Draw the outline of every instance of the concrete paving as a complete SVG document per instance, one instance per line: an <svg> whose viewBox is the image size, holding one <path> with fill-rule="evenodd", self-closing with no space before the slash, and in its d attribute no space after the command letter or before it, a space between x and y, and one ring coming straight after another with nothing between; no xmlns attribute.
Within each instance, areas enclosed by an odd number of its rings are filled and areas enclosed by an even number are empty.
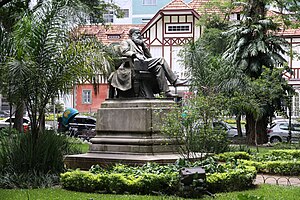
<svg viewBox="0 0 300 200"><path fill-rule="evenodd" d="M283 176L273 175L261 174L257 174L257 176L254 184L272 184L277 185L294 186L299 186L300 188L300 176Z"/></svg>

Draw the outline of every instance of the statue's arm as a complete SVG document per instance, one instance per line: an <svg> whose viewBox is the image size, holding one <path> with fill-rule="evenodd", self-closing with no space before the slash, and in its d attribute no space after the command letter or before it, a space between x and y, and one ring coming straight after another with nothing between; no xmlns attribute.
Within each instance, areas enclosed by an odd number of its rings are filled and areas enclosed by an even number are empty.
<svg viewBox="0 0 300 200"><path fill-rule="evenodd" d="M128 57L132 57L137 53L133 51L132 51L130 47L130 44L126 41L122 41L120 45L120 50L122 55Z"/></svg>
<svg viewBox="0 0 300 200"><path fill-rule="evenodd" d="M143 43L143 46L142 46L144 54L146 58L152 58L152 56L148 48L147 48L145 43Z"/></svg>

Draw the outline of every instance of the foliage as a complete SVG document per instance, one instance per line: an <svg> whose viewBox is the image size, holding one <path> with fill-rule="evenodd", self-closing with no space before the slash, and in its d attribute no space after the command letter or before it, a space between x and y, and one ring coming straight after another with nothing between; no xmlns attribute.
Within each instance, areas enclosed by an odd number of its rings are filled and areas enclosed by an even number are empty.
<svg viewBox="0 0 300 200"><path fill-rule="evenodd" d="M251 159L251 155L247 154L249 153L243 152L226 152L219 154L214 157L219 161L224 162L230 159L240 159L249 160Z"/></svg>
<svg viewBox="0 0 300 200"><path fill-rule="evenodd" d="M9 189L18 188L26 189L27 188L31 189L32 188L47 188L52 187L59 184L59 174L45 173L38 172L34 170L34 171L23 173L18 173L11 171L4 171L4 172L0 174L0 187Z"/></svg>
<svg viewBox="0 0 300 200"><path fill-rule="evenodd" d="M221 54L225 49L227 45L226 38L221 34L221 30L214 28L206 29L202 37L196 41L188 44L180 51L179 55L183 58L182 62L187 69L187 75L191 77L191 88L196 91L205 95L218 92L219 91L223 81L228 79L231 75L236 74L233 70L228 63L221 58Z"/></svg>
<svg viewBox="0 0 300 200"><path fill-rule="evenodd" d="M224 161L228 162L228 161L232 162L236 159L236 162L240 162L248 166L255 166L258 172L265 173L273 174L288 175L299 175L300 171L300 164L299 160L300 152L299 150L272 150L266 153L260 154L259 153L251 155L245 152L227 152L213 156L219 161L224 162Z"/></svg>
<svg viewBox="0 0 300 200"><path fill-rule="evenodd" d="M156 174L144 173L140 176L134 176L129 174L121 173L113 173L93 174L89 172L85 172L77 170L72 172L67 172L61 175L61 183L63 187L70 190L90 192L100 191L106 193L116 193L121 194L125 192L132 194L152 194L156 192L160 192L164 193L168 192L175 191L177 181L172 184L172 180L178 180L177 175L173 173L171 174Z"/></svg>
<svg viewBox="0 0 300 200"><path fill-rule="evenodd" d="M86 191L93 192L98 191L108 193L119 193L142 194L179 194L179 171L184 166L180 165L168 165L166 166L149 163L141 167L134 167L123 165L117 165L109 169L104 169L98 166L95 166L91 168L90 172L80 171L81 170L72 171L61 174L61 182L63 187L67 189L79 191ZM208 171L207 176L207 184L210 185L215 192L220 191L241 189L242 187L251 185L256 174L255 168L245 167L236 163L228 163L220 165L211 159L204 160L206 161L191 163L185 163L185 167L203 166ZM240 185L236 185L235 183L240 176ZM217 174L223 174L220 176Z"/></svg>
<svg viewBox="0 0 300 200"><path fill-rule="evenodd" d="M264 154L258 154L255 158L256 161L271 161L284 160L288 160L299 159L300 157L300 150L273 150L269 152Z"/></svg>
<svg viewBox="0 0 300 200"><path fill-rule="evenodd" d="M47 103L55 98L59 95L69 91L75 82L86 82L97 83L96 75L108 73L110 69L109 61L112 59L108 52L107 54L104 45L100 43L94 38L82 38L70 33L78 23L77 12L69 4L75 2L67 1L46 1L41 3L31 12L25 13L14 26L11 35L3 31L3 44L10 44L11 51L3 55L4 59L1 62L0 68L3 73L0 80L3 85L0 92L7 96L9 101L18 105L24 102L31 120L31 126L32 132L36 137L43 129L44 118Z"/></svg>
<svg viewBox="0 0 300 200"><path fill-rule="evenodd" d="M178 151L181 155L188 159L193 158L197 152L206 153L211 152L218 153L226 151L228 148L229 142L227 138L227 133L223 130L218 129L213 127L213 122L218 120L218 117L221 116L221 112L224 105L222 96L205 96L200 95L196 96L191 96L191 98L184 100L183 105L179 108L175 108L170 110L170 112L166 114L164 121L161 127L161 132L167 136L171 138L176 140L178 144L180 144Z"/></svg>
<svg viewBox="0 0 300 200"><path fill-rule="evenodd" d="M296 176L300 174L300 162L295 160L293 161L265 161L261 162L255 161L241 160L242 163L248 166L255 166L258 173L276 174L283 175L287 175L289 176L296 175Z"/></svg>
<svg viewBox="0 0 300 200"><path fill-rule="evenodd" d="M248 84L247 92L238 92L237 97L243 97L250 100L250 105L255 105L252 110L248 109L245 113L248 126L246 128L248 141L253 144L264 143L267 141L266 131L267 123L267 118L273 116L275 109L282 109L282 103L287 96L287 92L292 91L291 87L285 87L284 84L285 81L281 78L284 68L278 69L274 72L274 68L287 66L287 62L283 56L288 54L287 50L288 44L286 40L275 34L279 26L270 19L266 19L266 4L270 2L260 1L255 1L249 0L242 4L245 20L238 21L234 22L224 34L229 40L229 44L227 49L223 56L224 59L232 63L234 67L242 72ZM270 79L276 80L276 84L275 91L271 90L267 90ZM268 72L263 75L266 70ZM237 108L239 108L237 103Z"/></svg>
<svg viewBox="0 0 300 200"><path fill-rule="evenodd" d="M58 174L64 171L63 155L69 154L80 153L80 149L78 149L77 145L70 141L69 138L63 135L58 135L51 131L41 134L37 141L37 144L34 145L32 135L27 133L20 133L13 129L4 129L0 131L0 175L1 179L0 183L2 187L12 188L19 187L29 188L32 187L44 187L59 183L58 182Z"/></svg>
<svg viewBox="0 0 300 200"><path fill-rule="evenodd" d="M52 131L48 131L40 135L35 145L31 134L10 134L9 136L1 138L1 158L2 162L0 164L1 170L7 170L12 171L18 173L26 173L31 171L35 171L45 173L58 173L64 171L63 156L69 152L71 148L66 136L62 135L57 135Z"/></svg>
<svg viewBox="0 0 300 200"><path fill-rule="evenodd" d="M275 143L273 146L274 149L298 149L299 151L300 147L300 143L293 143L285 142L281 142L279 143Z"/></svg>
<svg viewBox="0 0 300 200"><path fill-rule="evenodd" d="M78 11L74 14L79 18L85 22L92 23L103 23L105 22L103 13L104 14L109 10L113 12L117 17L121 17L123 14L118 6L111 1L108 2L103 0L92 0L94 1L86 0L71 0L62 2L71 9ZM0 20L0 25L6 29L10 32L10 30L15 23L19 20L24 13L29 13L33 12L41 6L43 2L42 0L35 1L31 0L8 0L0 2L0 15L2 16ZM52 0L52 2L58 2L62 0Z"/></svg>
<svg viewBox="0 0 300 200"><path fill-rule="evenodd" d="M252 186L252 184L256 176L256 172L255 168L251 167L246 167L242 169L236 169L229 172L231 173L216 173L212 174L207 177L207 181L208 187L210 192L216 192L227 191L225 192L231 191L247 189Z"/></svg>

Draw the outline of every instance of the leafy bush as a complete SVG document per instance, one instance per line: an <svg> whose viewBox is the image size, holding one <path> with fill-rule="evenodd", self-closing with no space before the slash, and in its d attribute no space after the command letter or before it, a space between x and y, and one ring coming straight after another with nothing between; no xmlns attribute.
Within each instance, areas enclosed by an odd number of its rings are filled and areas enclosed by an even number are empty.
<svg viewBox="0 0 300 200"><path fill-rule="evenodd" d="M27 189L35 188L43 188L52 187L59 184L59 176L58 174L42 173L34 171L25 173L18 173L7 171L5 171L0 174L0 188L6 188L10 189L19 188L29 188Z"/></svg>
<svg viewBox="0 0 300 200"><path fill-rule="evenodd" d="M184 158L192 160L196 155L197 152L206 153L221 153L227 151L229 148L229 142L226 131L215 127L212 124L222 116L222 109L224 106L223 96L219 95L206 96L198 94L197 96L192 96L186 99L182 102L183 106L172 109L164 116L163 124L161 125L160 129L162 133L171 138L177 140L178 144L180 144L178 151Z"/></svg>
<svg viewBox="0 0 300 200"><path fill-rule="evenodd" d="M28 187L25 185L42 186L42 182L49 182L49 177L54 177L65 170L63 160L65 154L76 151L74 144L70 143L67 137L63 135L58 135L51 131L47 131L44 133L40 134L36 141L30 132L25 134L23 133L19 133L13 129L9 130L5 129L0 131L0 175L4 182L0 183L9 187ZM32 174L36 174L36 179L32 178ZM16 177L14 178L6 178L8 177ZM55 181L55 177L51 180ZM33 184L29 184L31 180ZM50 183L44 183L47 185ZM36 183L40 182L40 184Z"/></svg>
<svg viewBox="0 0 300 200"><path fill-rule="evenodd" d="M300 173L300 161L295 160L293 161L272 161L260 162L254 161L242 160L240 161L246 165L256 167L256 170L260 173L276 174L285 175L299 175Z"/></svg>
<svg viewBox="0 0 300 200"><path fill-rule="evenodd" d="M289 156L290 156L296 159L300 159L300 150L274 150L270 151L270 154L275 156L278 157L282 157L284 159L285 157L289 157L286 159L290 159Z"/></svg>
<svg viewBox="0 0 300 200"><path fill-rule="evenodd" d="M248 160L252 158L252 157L249 153L243 152L224 152L226 153L222 153L215 156L215 158L219 161L224 162L231 159L241 159Z"/></svg>
<svg viewBox="0 0 300 200"><path fill-rule="evenodd" d="M61 183L63 188L78 191L90 192L119 193L142 194L155 194L159 193L168 194L175 194L180 195L179 186L180 177L179 172L182 166L176 165L158 165L154 163L150 164L150 163L140 167L134 167L123 165L117 165L110 169L105 170L97 166L92 167L89 172L79 171L79 170L68 172L61 174ZM207 172L207 180L208 190L213 192L239 190L251 185L256 175L256 171L254 167L246 167L237 163L216 164L216 162L212 159L207 159L205 162L187 163L187 167L199 166L200 163L206 169L210 169Z"/></svg>
<svg viewBox="0 0 300 200"><path fill-rule="evenodd" d="M297 143L279 142L281 143L277 143L273 144L273 148L276 149L300 149L300 144L299 142Z"/></svg>
<svg viewBox="0 0 300 200"><path fill-rule="evenodd" d="M177 173L163 174L155 174L145 173L139 176L134 176L129 174L121 173L112 173L94 174L90 172L81 171L77 170L77 171L68 172L61 174L61 178L60 180L63 188L71 190L87 192L91 192L100 191L104 193L116 193L120 194L124 193L139 194L154 194L159 192L167 194L177 191L176 187L179 179Z"/></svg>
<svg viewBox="0 0 300 200"><path fill-rule="evenodd" d="M217 173L211 174L207 176L207 182L208 188L210 192L224 192L240 190L247 189L252 185L254 180L256 176L256 172L255 167L250 167L249 165L248 167L240 168L235 169L225 173Z"/></svg>

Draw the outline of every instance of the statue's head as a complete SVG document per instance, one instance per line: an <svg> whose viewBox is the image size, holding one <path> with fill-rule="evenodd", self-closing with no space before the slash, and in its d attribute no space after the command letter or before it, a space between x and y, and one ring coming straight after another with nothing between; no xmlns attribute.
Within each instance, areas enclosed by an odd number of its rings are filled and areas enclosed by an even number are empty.
<svg viewBox="0 0 300 200"><path fill-rule="evenodd" d="M129 35L132 40L137 44L141 45L143 42L143 40L140 29L138 28L131 28L129 31Z"/></svg>
<svg viewBox="0 0 300 200"><path fill-rule="evenodd" d="M134 33L139 33L140 35L140 29L136 27L132 28L129 30L129 34L130 38Z"/></svg>

